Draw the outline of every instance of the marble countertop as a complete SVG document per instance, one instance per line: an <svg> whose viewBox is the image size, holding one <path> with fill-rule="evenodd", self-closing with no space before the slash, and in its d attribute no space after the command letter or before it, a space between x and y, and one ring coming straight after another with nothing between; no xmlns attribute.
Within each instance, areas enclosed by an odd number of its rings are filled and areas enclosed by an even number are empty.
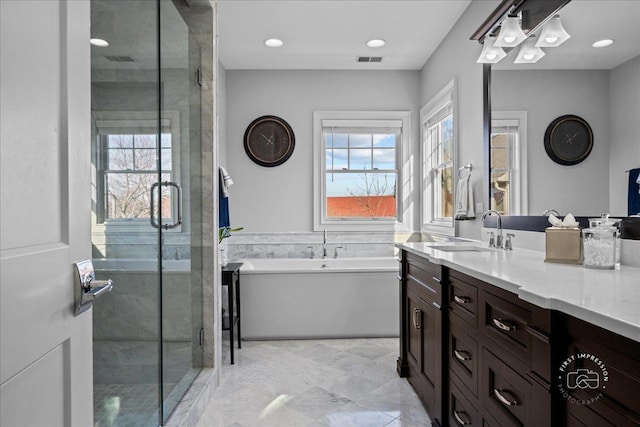
<svg viewBox="0 0 640 427"><path fill-rule="evenodd" d="M602 270L588 269L580 265L544 263L545 253L517 248L511 251L499 249L480 252L450 252L439 250L434 247L467 245L487 248L487 244L479 242L452 242L447 244L437 243L408 243L396 244L397 247L427 258L433 263L446 266L516 294L523 300L544 308L557 310L634 340L640 342L640 268L625 266L615 270Z"/></svg>

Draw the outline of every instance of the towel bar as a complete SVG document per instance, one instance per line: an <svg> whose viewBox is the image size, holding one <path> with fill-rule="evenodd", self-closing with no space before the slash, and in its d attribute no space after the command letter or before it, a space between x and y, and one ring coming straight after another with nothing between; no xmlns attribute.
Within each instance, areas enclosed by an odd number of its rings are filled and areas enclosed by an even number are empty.
<svg viewBox="0 0 640 427"><path fill-rule="evenodd" d="M471 163L468 164L459 168L457 173L458 177L459 180L460 178L460 174L463 170L468 169L469 173L470 174L473 168Z"/></svg>

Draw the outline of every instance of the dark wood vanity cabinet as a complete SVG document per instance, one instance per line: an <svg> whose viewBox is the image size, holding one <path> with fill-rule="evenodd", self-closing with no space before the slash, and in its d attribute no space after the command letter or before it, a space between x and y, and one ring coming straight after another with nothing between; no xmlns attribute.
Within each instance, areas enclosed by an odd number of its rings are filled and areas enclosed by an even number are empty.
<svg viewBox="0 0 640 427"><path fill-rule="evenodd" d="M404 291L401 297L406 313L402 320L403 328L406 332L404 343L402 362L403 366L398 366L402 376L406 376L420 397L432 420L436 424L441 424L440 420L443 414L443 374L442 367L444 350L443 345L444 338L442 305L443 293L441 282L441 268L421 258L406 253L403 263L402 287Z"/></svg>
<svg viewBox="0 0 640 427"><path fill-rule="evenodd" d="M398 374L407 378L422 400L435 426L640 426L640 343L623 337L557 311L544 309L520 299L514 294L450 268L438 266L417 255L402 250L402 267L400 280L401 326L401 349L398 364ZM594 396L577 388L564 395L561 390L560 367L569 356L587 353L600 357L606 364L608 383L597 400L586 405L575 402ZM570 367L574 370L591 367L584 363Z"/></svg>
<svg viewBox="0 0 640 427"><path fill-rule="evenodd" d="M449 268L447 272L449 334L447 366L442 366L449 371L449 425L461 425L534 426L551 425L551 408L548 401L551 380L549 370L551 355L548 336L550 323L543 315L545 311L520 300L515 295ZM533 363L533 352L545 363Z"/></svg>
<svg viewBox="0 0 640 427"><path fill-rule="evenodd" d="M568 316L562 319L565 333L562 359L578 354L592 356L602 361L603 365L599 366L590 359L575 364L574 368L586 368L598 373L600 383L606 387L600 387L597 393L576 389L568 390L569 396L562 398L563 410L567 415L567 426L586 426L590 427L611 426L640 426L640 343L612 333L589 323ZM589 401L589 404L576 404L574 400Z"/></svg>

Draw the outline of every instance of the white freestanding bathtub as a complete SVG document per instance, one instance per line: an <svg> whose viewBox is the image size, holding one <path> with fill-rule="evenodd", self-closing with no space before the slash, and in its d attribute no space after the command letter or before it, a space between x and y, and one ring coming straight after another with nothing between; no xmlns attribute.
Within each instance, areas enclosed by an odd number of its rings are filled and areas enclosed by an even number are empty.
<svg viewBox="0 0 640 427"><path fill-rule="evenodd" d="M398 261L392 257L379 258L299 259L244 259L241 271L241 316L242 338L248 339L379 337L395 337L399 335L399 320Z"/></svg>

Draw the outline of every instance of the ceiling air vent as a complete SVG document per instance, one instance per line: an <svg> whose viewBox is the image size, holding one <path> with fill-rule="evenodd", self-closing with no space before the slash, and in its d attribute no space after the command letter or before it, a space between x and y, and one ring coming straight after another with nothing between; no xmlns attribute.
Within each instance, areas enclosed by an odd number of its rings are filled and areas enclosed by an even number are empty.
<svg viewBox="0 0 640 427"><path fill-rule="evenodd" d="M374 62L380 62L382 61L382 57L374 57L358 56L356 60L360 63Z"/></svg>
<svg viewBox="0 0 640 427"><path fill-rule="evenodd" d="M106 59L112 62L135 62L135 61L132 57L128 56L105 56Z"/></svg>

